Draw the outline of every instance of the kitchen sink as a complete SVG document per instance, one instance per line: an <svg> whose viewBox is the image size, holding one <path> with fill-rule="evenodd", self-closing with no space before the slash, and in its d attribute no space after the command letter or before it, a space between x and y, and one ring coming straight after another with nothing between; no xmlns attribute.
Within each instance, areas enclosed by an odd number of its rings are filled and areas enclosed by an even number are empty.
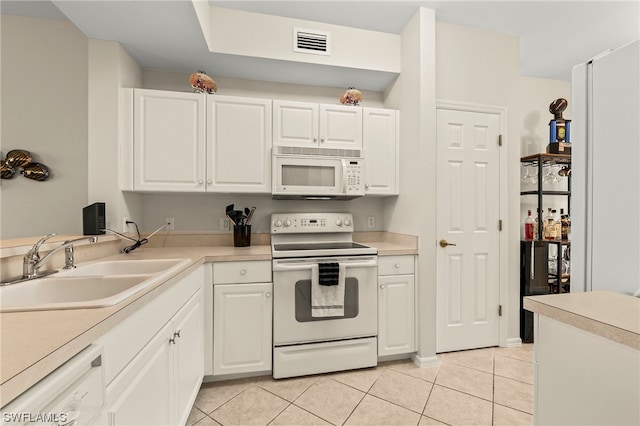
<svg viewBox="0 0 640 426"><path fill-rule="evenodd" d="M141 275L129 275L102 277L98 276L90 277L47 277L28 281L0 288L0 312L87 308L92 308L108 306L116 304L146 287L154 282L151 275L139 274Z"/></svg>
<svg viewBox="0 0 640 426"><path fill-rule="evenodd" d="M90 276L108 276L138 274L153 274L161 272L165 273L186 265L190 261L186 259L150 259L148 260L116 260L93 262L95 263L79 264L75 269L67 270L62 270L56 275L66 277L81 276L85 277Z"/></svg>
<svg viewBox="0 0 640 426"><path fill-rule="evenodd" d="M71 270L62 270L57 274L0 287L0 312L95 308L115 305L138 292L164 279L172 272L182 268L189 263L189 259L156 259L152 260L111 260L82 264Z"/></svg>

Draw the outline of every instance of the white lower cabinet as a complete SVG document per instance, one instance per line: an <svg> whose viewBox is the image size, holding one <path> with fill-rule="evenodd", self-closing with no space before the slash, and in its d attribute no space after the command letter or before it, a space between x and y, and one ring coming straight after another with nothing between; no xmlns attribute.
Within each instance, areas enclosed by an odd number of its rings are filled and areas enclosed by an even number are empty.
<svg viewBox="0 0 640 426"><path fill-rule="evenodd" d="M201 290L186 304L176 316L173 322L174 325L172 348L175 361L173 386L174 384L175 399L177 403L175 420L180 424L185 424L198 393L204 376L204 314L203 293ZM171 336L168 341L172 341Z"/></svg>
<svg viewBox="0 0 640 426"><path fill-rule="evenodd" d="M213 372L214 376L255 372L272 371L272 298L271 265L270 261L252 261L250 262L219 262L213 264Z"/></svg>
<svg viewBox="0 0 640 426"><path fill-rule="evenodd" d="M378 270L378 357L410 353L415 351L415 259L413 255L403 256L380 256Z"/></svg>
<svg viewBox="0 0 640 426"><path fill-rule="evenodd" d="M105 347L105 360L107 388L106 392L107 406L102 424L117 425L154 425L185 424L200 387L204 374L204 331L203 266L184 278L121 323L100 339Z"/></svg>
<svg viewBox="0 0 640 426"><path fill-rule="evenodd" d="M118 379L123 382L127 382L117 394L115 400L108 408L108 425L167 425L172 423L171 396L171 383L172 369L171 348L168 341L173 331L173 324L169 323L145 346L143 350L127 367Z"/></svg>

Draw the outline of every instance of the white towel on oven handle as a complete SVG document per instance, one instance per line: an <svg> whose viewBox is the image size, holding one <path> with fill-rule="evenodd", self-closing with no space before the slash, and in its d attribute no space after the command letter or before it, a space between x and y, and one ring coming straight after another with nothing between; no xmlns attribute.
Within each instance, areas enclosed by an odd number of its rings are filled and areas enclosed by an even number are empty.
<svg viewBox="0 0 640 426"><path fill-rule="evenodd" d="M338 284L334 286L325 286L319 284L319 265L312 265L311 270L311 309L312 317L323 317L344 316L345 278L346 268L344 264L339 264L339 269Z"/></svg>

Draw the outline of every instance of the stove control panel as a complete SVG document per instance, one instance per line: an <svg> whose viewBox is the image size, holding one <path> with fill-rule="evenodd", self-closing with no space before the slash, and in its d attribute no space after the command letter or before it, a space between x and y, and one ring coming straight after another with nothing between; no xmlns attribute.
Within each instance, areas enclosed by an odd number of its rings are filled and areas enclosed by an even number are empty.
<svg viewBox="0 0 640 426"><path fill-rule="evenodd" d="M271 215L271 234L298 233L323 233L346 232L352 233L354 227L352 214L348 213L280 213Z"/></svg>

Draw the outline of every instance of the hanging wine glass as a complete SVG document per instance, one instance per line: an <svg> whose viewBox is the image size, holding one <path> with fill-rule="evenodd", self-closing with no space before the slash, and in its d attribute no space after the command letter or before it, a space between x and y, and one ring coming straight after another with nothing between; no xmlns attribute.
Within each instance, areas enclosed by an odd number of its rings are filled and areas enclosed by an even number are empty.
<svg viewBox="0 0 640 426"><path fill-rule="evenodd" d="M549 165L547 169L547 173L544 175L543 179L543 183L549 185L557 184L558 182L558 178L556 174L553 169L554 169L554 165Z"/></svg>
<svg viewBox="0 0 640 426"><path fill-rule="evenodd" d="M529 167L530 171L528 175L528 183L532 185L536 185L538 182L538 169L537 165L533 164L532 163Z"/></svg>

